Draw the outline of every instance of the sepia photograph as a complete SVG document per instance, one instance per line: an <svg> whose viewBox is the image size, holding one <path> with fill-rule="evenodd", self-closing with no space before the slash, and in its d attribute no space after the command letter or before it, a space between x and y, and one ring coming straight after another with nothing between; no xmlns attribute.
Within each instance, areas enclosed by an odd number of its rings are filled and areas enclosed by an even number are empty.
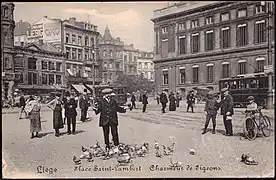
<svg viewBox="0 0 276 180"><path fill-rule="evenodd" d="M1 37L2 137L2 178L57 178L228 178L275 178L275 1L110 1L108 2L1 2Z"/></svg>

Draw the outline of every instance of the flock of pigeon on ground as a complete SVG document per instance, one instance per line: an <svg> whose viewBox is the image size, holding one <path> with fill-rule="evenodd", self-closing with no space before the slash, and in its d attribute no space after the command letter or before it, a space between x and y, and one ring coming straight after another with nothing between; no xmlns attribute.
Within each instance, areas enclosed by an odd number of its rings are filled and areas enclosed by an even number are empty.
<svg viewBox="0 0 276 180"><path fill-rule="evenodd" d="M89 162L93 162L95 157L102 158L102 160L107 160L112 158L116 158L118 163L118 165L128 165L128 164L133 161L131 160L137 157L145 157L148 153L149 155L149 143L144 143L140 146L136 145L138 144L133 145L129 145L122 143L119 144L117 148L115 147L113 143L110 144L110 148L109 149L105 149L100 146L99 142L95 142L97 143L95 145L88 148L82 146L81 149L82 153L79 158L77 156L73 156L73 161L76 165L80 165L82 160L86 160ZM169 146L162 145L163 150L162 152L158 142L155 140L154 144L155 154L156 157L161 158L164 156L169 156L170 158L171 166L174 167L178 167L182 165L182 163L180 162L174 161L172 160L172 156L175 150L175 143L173 143ZM190 149L190 154L194 156L194 150Z"/></svg>

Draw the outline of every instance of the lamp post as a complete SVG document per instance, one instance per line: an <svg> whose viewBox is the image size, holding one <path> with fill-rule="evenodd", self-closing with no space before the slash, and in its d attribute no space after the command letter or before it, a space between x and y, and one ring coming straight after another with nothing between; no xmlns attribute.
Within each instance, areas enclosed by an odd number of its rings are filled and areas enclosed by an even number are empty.
<svg viewBox="0 0 276 180"><path fill-rule="evenodd" d="M266 10L267 14L267 19L268 43L268 66L272 66L272 37L271 30L273 29L271 23L272 19L272 15L273 11L272 8L274 7L272 3L273 3L272 1L270 2L261 1L261 6L267 6ZM273 84L273 80L272 78L273 72L268 72L268 88L267 103L267 107L268 109L272 109L273 107L273 93L272 91L273 87L272 82Z"/></svg>
<svg viewBox="0 0 276 180"><path fill-rule="evenodd" d="M96 77L95 68L95 64L97 60L96 57L97 59L97 48L96 48L92 51L94 54L94 58L92 60L92 65L93 79L93 98L95 99L96 98L95 87L95 75Z"/></svg>

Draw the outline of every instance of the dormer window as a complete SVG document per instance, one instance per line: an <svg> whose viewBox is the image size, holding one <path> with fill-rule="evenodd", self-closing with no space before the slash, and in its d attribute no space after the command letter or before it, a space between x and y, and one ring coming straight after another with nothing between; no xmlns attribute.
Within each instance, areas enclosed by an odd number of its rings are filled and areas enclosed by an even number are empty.
<svg viewBox="0 0 276 180"><path fill-rule="evenodd" d="M193 20L192 23L192 28L195 28L199 26L199 20Z"/></svg>
<svg viewBox="0 0 276 180"><path fill-rule="evenodd" d="M210 17L206 17L206 25L213 24L213 17L211 15Z"/></svg>
<svg viewBox="0 0 276 180"><path fill-rule="evenodd" d="M265 7L267 6L263 5L256 5L255 12L256 14L260 14L265 12Z"/></svg>
<svg viewBox="0 0 276 180"><path fill-rule="evenodd" d="M225 14L221 14L221 21L229 21L230 17L230 14L228 13L223 13Z"/></svg>
<svg viewBox="0 0 276 180"><path fill-rule="evenodd" d="M246 17L247 13L246 9L240 9L242 10L238 10L238 18Z"/></svg>
<svg viewBox="0 0 276 180"><path fill-rule="evenodd" d="M164 34L168 33L168 28L167 27L163 27L162 30L162 34Z"/></svg>
<svg viewBox="0 0 276 180"><path fill-rule="evenodd" d="M181 31L185 30L185 23L183 22L184 23L179 23L178 27L179 31Z"/></svg>

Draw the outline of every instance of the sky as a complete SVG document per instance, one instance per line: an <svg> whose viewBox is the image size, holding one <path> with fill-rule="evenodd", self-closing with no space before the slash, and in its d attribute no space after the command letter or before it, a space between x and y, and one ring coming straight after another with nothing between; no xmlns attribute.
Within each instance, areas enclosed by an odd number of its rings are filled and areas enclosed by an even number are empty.
<svg viewBox="0 0 276 180"><path fill-rule="evenodd" d="M14 18L15 22L21 21L27 21L32 24L39 20L44 16L48 16L49 18L66 19L72 17L76 17L77 21L86 21L90 20L90 22L98 27L98 30L102 35L107 25L113 37L120 37L125 44L133 44L135 48L148 51L153 51L154 39L154 32L152 19L154 10L167 7L168 3L164 1L162 2L96 2L98 3L90 2L76 2L72 3L66 2L20 2L14 3L15 5Z"/></svg>

